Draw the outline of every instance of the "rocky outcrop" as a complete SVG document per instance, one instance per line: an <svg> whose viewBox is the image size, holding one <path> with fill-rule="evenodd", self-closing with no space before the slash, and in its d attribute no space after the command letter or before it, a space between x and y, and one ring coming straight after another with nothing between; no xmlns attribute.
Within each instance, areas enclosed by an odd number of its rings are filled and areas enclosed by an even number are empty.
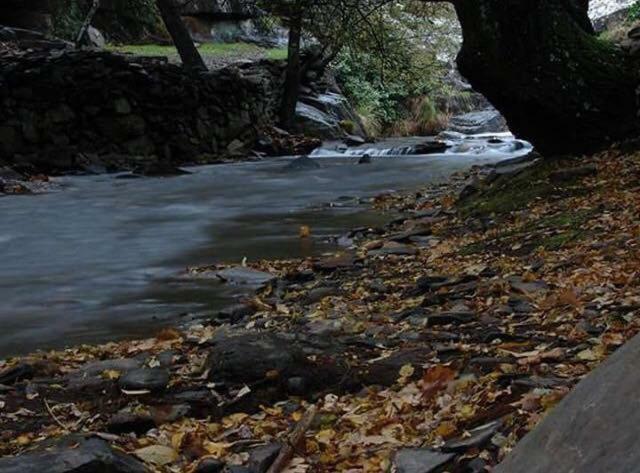
<svg viewBox="0 0 640 473"><path fill-rule="evenodd" d="M496 109L487 109L480 111L472 112L452 117L449 123L449 130L465 134L470 134L490 133L507 131L507 126L504 118Z"/></svg>
<svg viewBox="0 0 640 473"><path fill-rule="evenodd" d="M268 61L190 76L178 66L168 64L164 61L138 59L106 52L86 51L74 51L63 53L31 52L1 58L0 81L0 159L15 168L31 172L61 173L78 170L130 169L161 161L178 165L188 163L213 161L230 154L246 152L246 144L252 144L257 134L256 128L272 119L279 103L279 86L282 64Z"/></svg>

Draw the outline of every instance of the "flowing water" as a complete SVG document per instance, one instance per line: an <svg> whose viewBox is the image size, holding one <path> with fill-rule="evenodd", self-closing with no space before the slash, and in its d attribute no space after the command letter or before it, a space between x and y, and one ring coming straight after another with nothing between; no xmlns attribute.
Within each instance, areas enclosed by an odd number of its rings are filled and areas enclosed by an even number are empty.
<svg viewBox="0 0 640 473"><path fill-rule="evenodd" d="M57 191L31 196L6 196L0 200L0 356L48 348L153 334L162 324L176 323L186 314L207 314L229 304L239 293L214 281L184 277L184 269L190 265L272 258L310 255L336 248L333 238L356 226L381 224L385 217L367 210L359 199L390 190L412 189L419 185L446 179L453 172L525 154L531 147L503 136L504 144L488 144L486 137L467 139L445 154L422 156L396 156L387 150L405 148L419 142L387 143L351 150L321 150L316 153L322 168L292 172L283 170L292 158L191 168L189 175L170 178L119 179L110 175L56 178ZM298 238L298 228L309 224L315 238L309 241ZM371 164L356 165L357 156L364 154L375 156Z"/></svg>

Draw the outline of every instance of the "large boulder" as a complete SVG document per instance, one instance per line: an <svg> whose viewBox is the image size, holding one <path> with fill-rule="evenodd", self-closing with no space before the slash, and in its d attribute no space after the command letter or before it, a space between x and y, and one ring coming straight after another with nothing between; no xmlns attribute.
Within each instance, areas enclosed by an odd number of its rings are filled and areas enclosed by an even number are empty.
<svg viewBox="0 0 640 473"><path fill-rule="evenodd" d="M480 111L472 112L452 117L449 123L449 130L465 134L474 134L487 133L502 132L507 130L506 122L503 116L496 109L487 109Z"/></svg>
<svg viewBox="0 0 640 473"><path fill-rule="evenodd" d="M582 472L597 473L620 472L636 472L640 463L640 449L636 448L640 429L640 371L637 364L640 359L640 337L636 337L577 385L575 389L529 434L520 442L506 460L495 469L495 473L559 473Z"/></svg>
<svg viewBox="0 0 640 473"><path fill-rule="evenodd" d="M14 457L8 457L0 458L0 472L5 473L32 473L36 472L59 473L87 473L91 472L110 473L144 473L148 471L141 462L136 459L116 451L111 448L108 443L101 439L93 437L71 436L50 445L42 445L42 448Z"/></svg>
<svg viewBox="0 0 640 473"><path fill-rule="evenodd" d="M315 95L306 95L302 96L296 108L296 132L322 139L341 139L348 135L361 136L365 135L359 119L344 95L332 91Z"/></svg>

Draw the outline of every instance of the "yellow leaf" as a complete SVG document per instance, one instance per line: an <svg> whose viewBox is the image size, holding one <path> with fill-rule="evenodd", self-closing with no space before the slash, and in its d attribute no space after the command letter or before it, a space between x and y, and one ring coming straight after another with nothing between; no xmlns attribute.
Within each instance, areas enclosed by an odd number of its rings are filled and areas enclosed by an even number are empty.
<svg viewBox="0 0 640 473"><path fill-rule="evenodd" d="M115 370L104 370L106 371L102 372L102 377L105 379L111 380L115 380L120 378L121 374L119 371Z"/></svg>
<svg viewBox="0 0 640 473"><path fill-rule="evenodd" d="M407 379L411 377L415 372L415 368L410 364L406 364L399 370L400 378Z"/></svg>
<svg viewBox="0 0 640 473"><path fill-rule="evenodd" d="M159 466L166 465L175 461L178 459L178 454L173 448L161 445L150 445L150 446L139 449L134 452L141 460Z"/></svg>
<svg viewBox="0 0 640 473"><path fill-rule="evenodd" d="M328 445L330 444L332 439L336 437L336 432L332 429L325 429L318 432L315 437L316 441L322 444Z"/></svg>
<svg viewBox="0 0 640 473"><path fill-rule="evenodd" d="M29 436L25 434L18 436L16 440L17 444L23 446L27 445L31 443L31 440Z"/></svg>
<svg viewBox="0 0 640 473"><path fill-rule="evenodd" d="M185 437L185 432L181 432L174 434L171 438L171 443L173 447L175 450L179 451L182 445L184 437Z"/></svg>
<svg viewBox="0 0 640 473"><path fill-rule="evenodd" d="M304 225L300 227L299 234L300 238L309 238L311 235L311 230L309 226L305 225Z"/></svg>
<svg viewBox="0 0 640 473"><path fill-rule="evenodd" d="M203 444L204 449L211 455L217 458L220 458L225 455L227 450L230 446L230 443L226 443L210 442L208 441Z"/></svg>

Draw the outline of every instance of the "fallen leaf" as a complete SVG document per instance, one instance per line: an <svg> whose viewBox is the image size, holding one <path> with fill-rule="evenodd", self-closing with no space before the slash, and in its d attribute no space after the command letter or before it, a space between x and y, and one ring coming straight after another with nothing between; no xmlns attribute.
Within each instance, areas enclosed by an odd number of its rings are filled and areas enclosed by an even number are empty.
<svg viewBox="0 0 640 473"><path fill-rule="evenodd" d="M173 448L161 445L151 445L134 451L135 455L145 462L159 466L163 466L178 460L178 454Z"/></svg>

